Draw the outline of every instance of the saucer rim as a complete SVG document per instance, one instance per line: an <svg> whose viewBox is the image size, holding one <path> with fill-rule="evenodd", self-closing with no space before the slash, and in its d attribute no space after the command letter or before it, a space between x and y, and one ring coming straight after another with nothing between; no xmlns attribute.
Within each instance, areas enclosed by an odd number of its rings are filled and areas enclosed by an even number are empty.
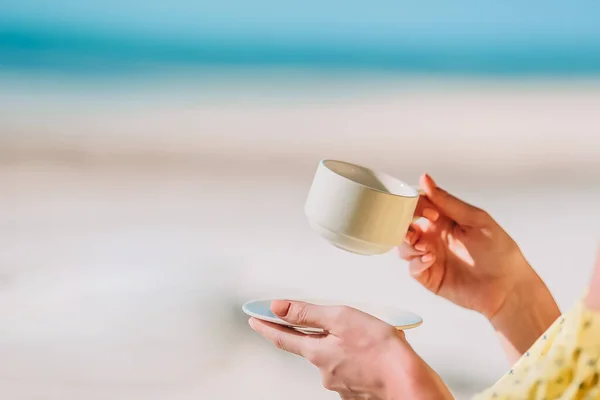
<svg viewBox="0 0 600 400"><path fill-rule="evenodd" d="M298 331L297 327L306 330L312 330L312 333L326 333L323 329L293 324L292 324L279 318L274 318L258 314L248 310L247 305L260 302L271 302L275 300L283 300L280 298L259 298L247 301L242 306L242 310L246 315L259 320L272 323L290 328ZM388 324L396 329L396 330L401 331L412 329L418 327L423 324L423 318L419 315L410 311L392 306L372 303L369 303L370 306L378 307L376 306L393 308L400 312L406 313L418 318L418 321L414 323L406 325L397 325ZM324 298L318 299L295 298L289 299L284 300L312 303L321 301L324 302L334 302L340 305L348 304L350 302L344 301L338 301L334 299L328 299ZM365 303L359 302L360 305Z"/></svg>

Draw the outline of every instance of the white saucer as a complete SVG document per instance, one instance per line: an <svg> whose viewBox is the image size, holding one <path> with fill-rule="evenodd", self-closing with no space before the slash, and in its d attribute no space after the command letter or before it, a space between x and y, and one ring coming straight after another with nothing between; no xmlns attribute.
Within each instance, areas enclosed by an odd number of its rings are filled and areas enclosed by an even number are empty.
<svg viewBox="0 0 600 400"><path fill-rule="evenodd" d="M399 330L405 330L417 327L422 324L422 318L415 314L404 310L393 307L368 304L362 304L345 301L302 299L301 301L313 304L330 306L341 305L345 305L355 308L371 315L385 322ZM242 310L249 316L265 321L289 327L301 332L309 334L316 334L323 333L322 329L317 328L297 326L282 320L272 313L270 309L271 302L276 299L264 299L249 301L242 306Z"/></svg>

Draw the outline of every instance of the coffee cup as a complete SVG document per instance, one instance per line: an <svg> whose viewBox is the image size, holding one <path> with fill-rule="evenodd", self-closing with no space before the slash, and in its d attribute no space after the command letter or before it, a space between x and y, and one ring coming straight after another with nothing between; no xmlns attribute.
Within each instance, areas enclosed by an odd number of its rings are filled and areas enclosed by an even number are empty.
<svg viewBox="0 0 600 400"><path fill-rule="evenodd" d="M305 204L305 213L312 228L322 237L338 248L361 255L372 255L383 254L402 243L412 221L419 197L419 191L407 184L389 175L358 165L336 160L322 160L319 164Z"/></svg>

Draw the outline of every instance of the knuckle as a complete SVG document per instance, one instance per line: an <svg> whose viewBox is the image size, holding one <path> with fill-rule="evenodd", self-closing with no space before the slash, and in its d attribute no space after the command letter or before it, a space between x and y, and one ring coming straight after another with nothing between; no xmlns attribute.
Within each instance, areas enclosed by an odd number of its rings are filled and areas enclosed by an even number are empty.
<svg viewBox="0 0 600 400"><path fill-rule="evenodd" d="M322 375L322 386L326 389L331 391L335 391L336 389L337 388L333 378L330 374L326 373Z"/></svg>
<svg viewBox="0 0 600 400"><path fill-rule="evenodd" d="M342 397L350 395L352 398L356 398L356 392L352 390L348 384L340 374L337 367L330 367L321 370L322 384L324 388L328 390L337 392Z"/></svg>
<svg viewBox="0 0 600 400"><path fill-rule="evenodd" d="M385 341L391 338L395 338L397 330L396 328L380 320L374 319L369 325L368 330L363 331L362 334L364 335L363 339L365 342L376 343Z"/></svg>
<svg viewBox="0 0 600 400"><path fill-rule="evenodd" d="M336 326L337 332L341 335L345 335L348 330L350 325L352 325L352 321L351 319L354 309L348 306L337 306L332 316L332 323Z"/></svg>
<svg viewBox="0 0 600 400"><path fill-rule="evenodd" d="M302 356L312 364L318 367L320 364L320 358L318 352L309 349L305 349L307 350L302 351Z"/></svg>
<svg viewBox="0 0 600 400"><path fill-rule="evenodd" d="M336 324L337 323L344 322L346 318L347 318L351 311L351 307L344 305L340 306L337 306L335 310L334 316Z"/></svg>
<svg viewBox="0 0 600 400"><path fill-rule="evenodd" d="M280 349L281 350L285 350L285 344L282 337L279 335L278 335L274 338L273 342L276 348Z"/></svg>
<svg viewBox="0 0 600 400"><path fill-rule="evenodd" d="M293 319L299 324L306 324L306 323L308 319L308 307L304 304L295 304L292 309L291 312Z"/></svg>
<svg viewBox="0 0 600 400"><path fill-rule="evenodd" d="M392 338L396 338L399 337L404 338L404 332L400 330L397 329L397 328L387 324L386 323L382 330L382 339Z"/></svg>

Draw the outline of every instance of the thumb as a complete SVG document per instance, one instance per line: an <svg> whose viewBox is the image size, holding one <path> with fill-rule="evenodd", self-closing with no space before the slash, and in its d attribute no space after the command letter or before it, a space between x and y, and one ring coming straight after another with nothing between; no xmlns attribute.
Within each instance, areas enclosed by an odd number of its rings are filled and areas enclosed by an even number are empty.
<svg viewBox="0 0 600 400"><path fill-rule="evenodd" d="M321 306L298 301L276 300L271 303L271 311L281 319L293 325L308 327L319 328L330 331L332 321L335 317L333 307Z"/></svg>
<svg viewBox="0 0 600 400"><path fill-rule="evenodd" d="M461 225L472 226L478 225L484 222L484 219L487 214L482 210L475 207L457 198L438 186L428 174L421 175L420 184L421 188L425 193L430 201L446 216Z"/></svg>

